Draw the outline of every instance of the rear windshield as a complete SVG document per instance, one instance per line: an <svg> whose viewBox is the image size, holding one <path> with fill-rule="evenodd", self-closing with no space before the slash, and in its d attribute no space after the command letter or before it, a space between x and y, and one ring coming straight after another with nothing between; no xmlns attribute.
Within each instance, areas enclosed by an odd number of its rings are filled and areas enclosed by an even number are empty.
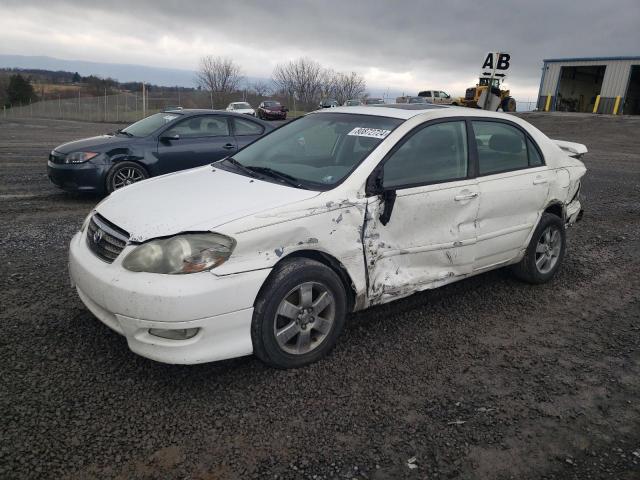
<svg viewBox="0 0 640 480"><path fill-rule="evenodd" d="M236 103L232 104L234 109L249 109L252 107L247 103Z"/></svg>
<svg viewBox="0 0 640 480"><path fill-rule="evenodd" d="M136 137L146 137L165 125L170 123L182 116L181 114L173 113L158 113L147 117L123 129L122 132L125 132L130 135Z"/></svg>
<svg viewBox="0 0 640 480"><path fill-rule="evenodd" d="M273 107L280 106L280 103L276 101L266 101L265 100L264 105L268 107Z"/></svg>
<svg viewBox="0 0 640 480"><path fill-rule="evenodd" d="M309 115L281 127L235 154L233 158L246 167L267 168L294 178L308 188L319 190L328 190L348 176L403 120L378 116L341 113L318 113Z"/></svg>

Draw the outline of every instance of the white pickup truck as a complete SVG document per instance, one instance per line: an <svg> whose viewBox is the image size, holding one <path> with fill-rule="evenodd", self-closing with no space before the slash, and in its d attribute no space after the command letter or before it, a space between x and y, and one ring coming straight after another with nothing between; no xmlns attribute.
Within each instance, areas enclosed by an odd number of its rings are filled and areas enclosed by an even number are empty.
<svg viewBox="0 0 640 480"><path fill-rule="evenodd" d="M454 100L452 99L450 95L443 91L429 90L418 92L418 96L424 97L428 103L440 104L444 104L448 105L455 104Z"/></svg>

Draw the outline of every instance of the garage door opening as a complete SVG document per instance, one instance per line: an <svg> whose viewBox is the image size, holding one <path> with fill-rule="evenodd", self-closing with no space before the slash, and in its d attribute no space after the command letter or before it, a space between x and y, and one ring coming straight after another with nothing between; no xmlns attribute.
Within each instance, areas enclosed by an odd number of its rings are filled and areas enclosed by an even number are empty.
<svg viewBox="0 0 640 480"><path fill-rule="evenodd" d="M557 96L556 110L560 111L575 112L592 112L597 96L600 92L606 68L606 66L587 66L565 67L561 67L560 79Z"/></svg>
<svg viewBox="0 0 640 480"><path fill-rule="evenodd" d="M625 96L625 100L623 108L623 114L630 115L640 115L640 65L631 66L630 78Z"/></svg>

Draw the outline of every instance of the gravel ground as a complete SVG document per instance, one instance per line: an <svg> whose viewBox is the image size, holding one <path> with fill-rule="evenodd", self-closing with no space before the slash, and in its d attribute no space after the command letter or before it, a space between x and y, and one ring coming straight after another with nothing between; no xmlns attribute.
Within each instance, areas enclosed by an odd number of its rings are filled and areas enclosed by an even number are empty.
<svg viewBox="0 0 640 480"><path fill-rule="evenodd" d="M2 327L0 358L0 478L151 478L236 479L256 478L461 479L639 479L640 467L640 118L530 114L525 117L552 137L586 143L591 152L585 160L589 170L583 185L585 216L583 222L569 232L569 249L561 272L550 284L534 287L517 282L507 271L496 271L352 316L335 351L327 360L293 372L268 369L253 357L199 366L169 366L143 359L128 351L125 341L90 315L70 287L66 269L67 243L97 199L63 194L48 183L45 170L47 152L61 142L114 129L112 125L43 120L0 121L0 319Z"/></svg>

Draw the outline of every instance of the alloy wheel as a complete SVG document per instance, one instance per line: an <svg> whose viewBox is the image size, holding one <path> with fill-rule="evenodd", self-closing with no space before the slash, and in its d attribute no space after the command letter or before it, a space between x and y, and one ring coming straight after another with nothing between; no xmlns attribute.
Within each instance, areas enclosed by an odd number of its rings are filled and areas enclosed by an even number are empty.
<svg viewBox="0 0 640 480"><path fill-rule="evenodd" d="M542 274L547 274L556 266L561 251L562 243L562 237L560 232L557 227L553 225L549 225L543 232L538 241L536 246L535 261L537 270Z"/></svg>
<svg viewBox="0 0 640 480"><path fill-rule="evenodd" d="M117 171L113 178L112 182L113 186L113 190L116 190L126 186L144 179L145 177L143 173L140 169L133 167L124 167Z"/></svg>
<svg viewBox="0 0 640 480"><path fill-rule="evenodd" d="M335 320L335 298L328 288L318 282L305 282L290 290L280 303L274 319L274 334L278 345L284 352L295 355L301 355L311 352L320 346L330 332Z"/></svg>

